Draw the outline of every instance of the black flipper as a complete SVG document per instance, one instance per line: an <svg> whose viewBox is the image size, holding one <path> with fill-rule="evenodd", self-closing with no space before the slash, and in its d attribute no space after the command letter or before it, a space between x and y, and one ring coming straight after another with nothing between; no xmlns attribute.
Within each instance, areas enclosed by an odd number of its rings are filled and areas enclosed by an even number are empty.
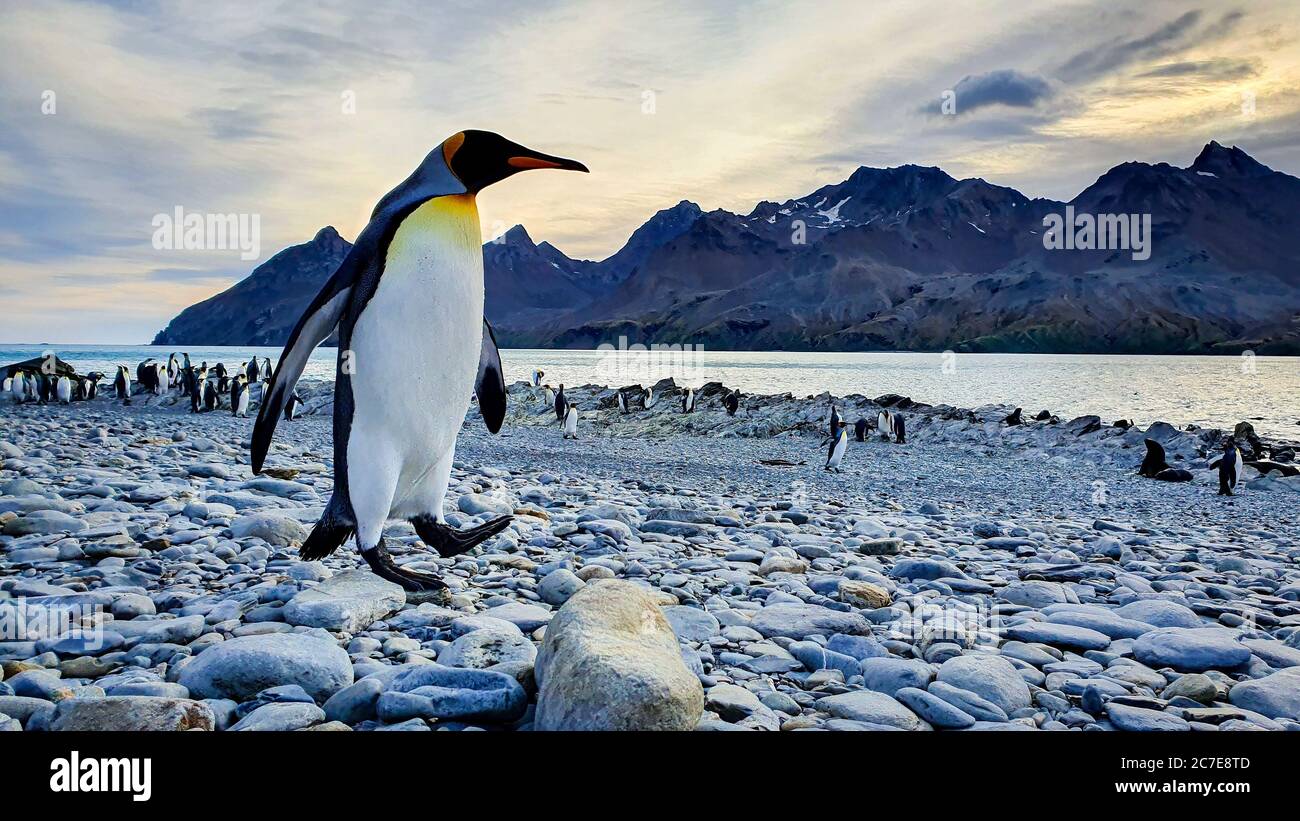
<svg viewBox="0 0 1300 821"><path fill-rule="evenodd" d="M304 561L314 561L322 559L334 553L351 534L353 530L352 526L335 524L322 519L316 525L300 549L300 558Z"/></svg>
<svg viewBox="0 0 1300 821"><path fill-rule="evenodd" d="M297 323L286 344L271 382L265 390L252 436L251 458L253 474L260 473L277 424L313 350L332 333L343 315L351 294L356 266L361 263L351 253L314 299Z"/></svg>
<svg viewBox="0 0 1300 821"><path fill-rule="evenodd" d="M382 538L377 546L371 549L361 551L362 556L375 574L387 580L398 584L408 591L415 592L447 590L448 586L435 575L404 570L395 564L387 550Z"/></svg>
<svg viewBox="0 0 1300 821"><path fill-rule="evenodd" d="M503 370L494 332L488 321L484 317L481 353L475 389L478 400L480 412L490 432L497 433L501 428L506 411L507 400Z"/></svg>
<svg viewBox="0 0 1300 821"><path fill-rule="evenodd" d="M460 530L438 522L431 516L424 515L410 519L421 540L444 558L462 554L470 550L505 529L512 520L513 516L502 516L476 527Z"/></svg>

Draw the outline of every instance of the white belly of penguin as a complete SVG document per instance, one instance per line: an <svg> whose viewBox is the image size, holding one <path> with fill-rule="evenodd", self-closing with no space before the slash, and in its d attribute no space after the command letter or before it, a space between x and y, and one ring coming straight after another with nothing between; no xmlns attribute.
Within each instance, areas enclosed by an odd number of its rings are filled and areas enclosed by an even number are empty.
<svg viewBox="0 0 1300 821"><path fill-rule="evenodd" d="M398 474L389 516L402 517L423 512L417 490L429 480L438 461L453 445L471 401L481 348L484 290L479 221L472 198L444 197L426 203L402 223L391 242L379 286L354 326L351 342L354 412L348 448L350 482L362 461L384 460L383 475Z"/></svg>

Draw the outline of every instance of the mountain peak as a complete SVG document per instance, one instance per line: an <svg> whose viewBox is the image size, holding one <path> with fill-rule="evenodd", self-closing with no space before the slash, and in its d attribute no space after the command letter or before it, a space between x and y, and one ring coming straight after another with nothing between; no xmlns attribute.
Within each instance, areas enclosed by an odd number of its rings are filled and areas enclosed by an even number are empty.
<svg viewBox="0 0 1300 821"><path fill-rule="evenodd" d="M1220 176L1259 176L1272 173L1272 169L1257 161L1235 145L1230 148L1225 147L1216 141L1207 143L1188 170L1213 174Z"/></svg>
<svg viewBox="0 0 1300 821"><path fill-rule="evenodd" d="M516 224L505 232L499 239L500 242L511 244L529 246L535 246L535 244L525 228L520 224Z"/></svg>
<svg viewBox="0 0 1300 821"><path fill-rule="evenodd" d="M312 242L319 244L334 243L343 239L332 225L327 225L320 229L313 238Z"/></svg>

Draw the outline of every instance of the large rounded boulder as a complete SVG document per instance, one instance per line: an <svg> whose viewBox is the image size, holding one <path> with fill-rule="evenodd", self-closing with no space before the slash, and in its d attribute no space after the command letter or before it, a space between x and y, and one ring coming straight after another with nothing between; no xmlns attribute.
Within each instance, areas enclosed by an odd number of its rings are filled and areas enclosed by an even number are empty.
<svg viewBox="0 0 1300 821"><path fill-rule="evenodd" d="M539 730L617 731L622 730L692 730L703 713L704 695L700 681L685 666L676 635L653 598L640 587L627 581L595 580L573 594L549 623L536 665L536 678L540 689L534 727Z"/></svg>
<svg viewBox="0 0 1300 821"><path fill-rule="evenodd" d="M206 648L180 670L179 681L194 698L224 698L242 702L270 687L291 684L300 685L318 704L353 682L353 669L347 652L332 641L313 635L298 633L277 633L233 638Z"/></svg>

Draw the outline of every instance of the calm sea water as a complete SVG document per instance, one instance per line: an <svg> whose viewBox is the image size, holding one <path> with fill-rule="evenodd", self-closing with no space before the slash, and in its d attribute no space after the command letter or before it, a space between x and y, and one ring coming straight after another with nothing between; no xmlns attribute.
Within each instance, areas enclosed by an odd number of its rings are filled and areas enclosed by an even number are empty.
<svg viewBox="0 0 1300 821"><path fill-rule="evenodd" d="M670 375L681 384L697 385L716 380L749 393L838 394L858 393L873 397L896 392L924 402L970 407L991 403L1021 405L1030 415L1045 408L1065 418L1093 412L1107 421L1128 417L1140 424L1161 420L1180 425L1227 427L1249 419L1259 432L1300 440L1300 357L1134 356L978 354L861 353L718 352L664 353L626 353L589 351L507 350L501 352L508 382L527 379L534 368L542 369L548 384L648 384ZM148 356L165 361L170 350L151 346L0 345L0 365L54 351L82 373L97 369L109 374L119 362L133 367ZM190 347L192 361L246 363L255 354L276 361L281 349L256 347ZM331 379L337 351L323 348L314 353L304 376Z"/></svg>

